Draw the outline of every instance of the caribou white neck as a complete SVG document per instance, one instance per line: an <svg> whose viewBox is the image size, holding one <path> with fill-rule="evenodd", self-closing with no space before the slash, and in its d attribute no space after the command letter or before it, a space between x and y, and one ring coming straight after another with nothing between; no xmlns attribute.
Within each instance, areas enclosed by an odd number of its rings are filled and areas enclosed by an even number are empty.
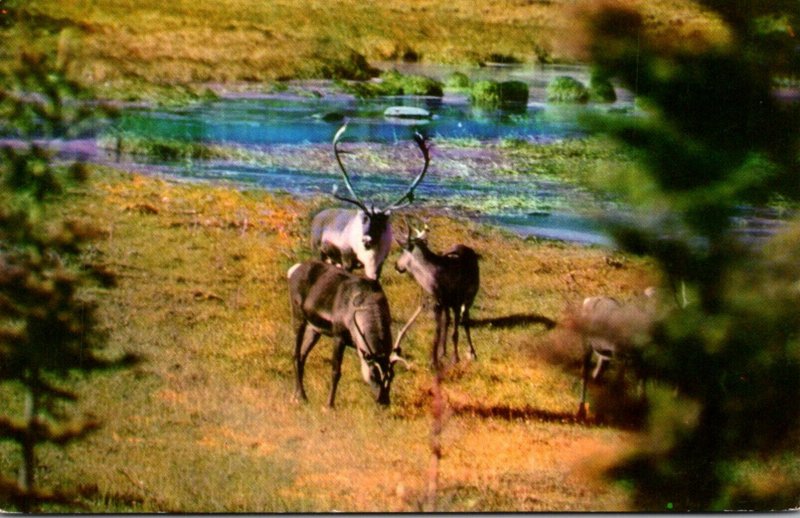
<svg viewBox="0 0 800 518"><path fill-rule="evenodd" d="M350 241L353 245L355 253L364 266L364 276L374 280L378 278L381 265L390 252L393 236L391 225L387 225L386 229L380 237L380 241L373 244L371 248L367 249L360 237L364 234L359 221L354 224Z"/></svg>

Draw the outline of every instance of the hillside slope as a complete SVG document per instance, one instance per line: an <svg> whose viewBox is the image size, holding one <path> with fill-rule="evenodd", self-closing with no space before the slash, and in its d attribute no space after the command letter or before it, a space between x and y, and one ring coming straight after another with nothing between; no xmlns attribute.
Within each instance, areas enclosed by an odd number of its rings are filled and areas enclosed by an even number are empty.
<svg viewBox="0 0 800 518"><path fill-rule="evenodd" d="M8 67L18 49L41 50L70 61L70 74L85 83L100 87L140 85L184 85L217 82L261 82L290 78L359 77L370 63L399 60L472 65L487 62L527 62L573 61L580 58L574 46L577 10L593 4L588 0L503 0L495 2L474 2L470 0L424 0L397 2L342 0L277 0L266 2L247 0L193 0L120 2L113 0L31 0L10 8L0 33L7 44L0 46L0 65ZM719 24L688 0L673 0L655 3L624 0L628 4L640 4L647 30L669 42L713 39L722 34Z"/></svg>

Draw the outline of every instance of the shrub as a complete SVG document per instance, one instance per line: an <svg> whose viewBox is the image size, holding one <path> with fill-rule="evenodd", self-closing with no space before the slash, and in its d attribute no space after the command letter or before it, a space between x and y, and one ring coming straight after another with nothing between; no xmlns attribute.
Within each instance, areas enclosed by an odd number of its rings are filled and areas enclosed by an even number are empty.
<svg viewBox="0 0 800 518"><path fill-rule="evenodd" d="M549 102L572 103L585 103L589 101L590 95L586 87L579 81L569 76L559 76L552 80L547 87L547 99Z"/></svg>
<svg viewBox="0 0 800 518"><path fill-rule="evenodd" d="M499 53L491 53L487 56L486 61L490 63L507 64L519 64L523 62L520 59L512 55L503 54Z"/></svg>
<svg viewBox="0 0 800 518"><path fill-rule="evenodd" d="M481 106L499 106L501 102L499 83L495 81L487 80L482 80L473 84L470 94L470 100L473 104Z"/></svg>
<svg viewBox="0 0 800 518"><path fill-rule="evenodd" d="M526 82L519 81L508 81L500 83L500 88L501 98L504 103L515 103L526 104L529 96L529 88Z"/></svg>
<svg viewBox="0 0 800 518"><path fill-rule="evenodd" d="M351 82L336 81L337 86L346 92L361 98L372 98L380 96L408 95L423 96L434 96L441 97L443 93L443 86L441 82L424 76L404 75L395 70L385 71L380 75L381 83L355 81Z"/></svg>
<svg viewBox="0 0 800 518"><path fill-rule="evenodd" d="M420 95L441 97L443 94L443 88L441 82L425 76L406 76L406 80L404 84L404 95Z"/></svg>
<svg viewBox="0 0 800 518"><path fill-rule="evenodd" d="M783 229L768 242L743 242L734 219L741 205L762 205L771 195L799 200L797 147L800 136L796 107L775 102L769 80L781 67L770 60L778 48L761 55L752 16L743 17L737 3L699 1L729 23L732 41L742 41L723 53L713 49L690 54L664 45L660 40L640 37L645 21L638 12L615 8L598 12L594 20L593 58L606 77L616 77L659 114L649 118L599 118L592 125L630 147L642 161L608 186L645 214L657 206L660 220L631 218L629 223L608 225L622 250L652 257L660 267L665 287L684 301L657 321L643 359L653 391L648 392L649 407L643 439L606 474L630 486L636 509L707 512L734 509L762 511L795 507L800 489L796 467L776 468L785 458L796 465L800 391L800 300L797 296L798 261L797 230ZM768 15L776 7L766 4L757 9ZM796 49L793 41L784 50Z"/></svg>
<svg viewBox="0 0 800 518"><path fill-rule="evenodd" d="M454 90L459 90L468 89L472 86L472 82L467 75L461 72L454 72L449 75L445 81L446 88Z"/></svg>
<svg viewBox="0 0 800 518"><path fill-rule="evenodd" d="M331 79L360 80L367 80L377 75L378 70L370 65L363 55L348 47L342 46L338 47L327 44L320 44L313 60L307 67L305 71L300 73L300 77Z"/></svg>
<svg viewBox="0 0 800 518"><path fill-rule="evenodd" d="M477 81L473 86L470 93L470 99L473 104L480 107L495 108L513 105L526 104L528 99L528 86L525 82L517 81L497 82L491 80Z"/></svg>
<svg viewBox="0 0 800 518"><path fill-rule="evenodd" d="M428 77L416 75L405 75L395 70L391 70L383 73L381 77L380 95L405 95L434 96L441 97L443 94L443 88L442 83L434 79Z"/></svg>
<svg viewBox="0 0 800 518"><path fill-rule="evenodd" d="M618 100L613 86L607 77L604 75L596 73L592 73L589 86L590 97L592 101L599 102L612 103Z"/></svg>

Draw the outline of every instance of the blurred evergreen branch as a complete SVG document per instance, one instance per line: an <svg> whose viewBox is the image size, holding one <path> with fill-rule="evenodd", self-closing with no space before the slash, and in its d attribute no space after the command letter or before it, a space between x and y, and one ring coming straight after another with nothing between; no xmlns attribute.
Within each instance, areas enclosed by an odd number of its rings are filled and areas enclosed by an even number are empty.
<svg viewBox="0 0 800 518"><path fill-rule="evenodd" d="M730 43L697 51L659 46L643 37L643 20L637 12L618 6L607 6L590 15L590 53L595 66L607 77L616 77L635 93L649 116L636 118L594 118L588 123L634 148L642 163L637 179L624 181L629 199L640 201L650 216L632 224L609 223L609 229L623 249L657 258L670 289L683 284L693 295L693 304L672 310L656 327L652 345L644 353L655 387L651 392L646 437L636 451L612 470L611 475L632 485L637 509L653 511L675 510L712 511L728 509L783 509L800 504L800 480L794 479L757 488L743 482L742 465L751 458L767 459L796 449L800 407L800 297L797 288L800 264L774 258L799 253L797 243L785 242L781 250L748 248L734 235L731 218L739 205L763 202L776 195L795 200L800 198L800 115L797 104L778 101L771 90L774 76L799 72L800 62L794 31L800 21L798 2L731 2L703 0L728 23L733 36Z"/></svg>
<svg viewBox="0 0 800 518"><path fill-rule="evenodd" d="M0 384L24 399L22 415L0 415L0 440L8 440L19 445L22 458L17 481L0 475L0 502L9 503L25 513L35 510L40 503L71 501L69 494L41 489L35 483L37 446L46 442L61 446L84 437L99 426L94 417L70 418L63 403L75 402L79 396L69 389L71 376L124 367L135 361L135 357L107 358L101 353L106 340L97 323L97 304L83 295L82 288L92 284L109 284L108 273L100 268L80 266L79 261L84 244L97 235L97 230L83 222L56 217L51 207L65 196L65 186L86 182L87 172L83 164L56 165L45 139L70 137L79 131L103 110L85 101L85 94L79 86L65 78L62 70L53 67L40 55L22 54L17 70L0 83L0 130L6 138L0 146L0 314Z"/></svg>

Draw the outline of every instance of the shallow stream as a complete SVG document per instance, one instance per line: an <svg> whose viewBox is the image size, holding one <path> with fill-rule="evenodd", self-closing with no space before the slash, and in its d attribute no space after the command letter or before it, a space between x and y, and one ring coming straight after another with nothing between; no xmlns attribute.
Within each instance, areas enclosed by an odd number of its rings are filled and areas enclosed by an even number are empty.
<svg viewBox="0 0 800 518"><path fill-rule="evenodd" d="M586 68L486 67L467 71L472 79L523 80L530 86L531 100L525 105L499 110L484 110L473 107L465 94L449 94L442 98L412 97L386 97L359 100L330 89L330 83L309 83L277 93L239 93L181 108L127 107L110 134L228 147L247 151L243 156L205 160L161 160L148 156L120 156L92 145L83 150L89 159L129 169L148 170L171 176L215 182L226 181L302 196L330 193L334 185L343 186L330 145L333 135L345 121L349 126L342 145L355 154L372 153L371 163L391 160L386 149L400 150L399 172L392 167L370 168L370 162L348 157L346 162L354 167L353 180L361 197L380 204L405 190L421 161L412 139L416 131L434 141L431 170L417 190L415 204L434 206L496 224L523 235L594 244L611 244L590 211L609 210L609 205L577 187L553 178L509 174L487 145L505 141L548 142L585 136L577 118L586 111L634 112L630 95L621 90L619 100L611 105L560 106L543 103L545 85L556 75L567 74L587 82ZM453 67L408 65L402 72L422 74L444 80ZM385 116L386 109L404 107L426 110L428 117L410 119ZM287 161L270 158L287 154L297 159ZM437 143L447 143L445 152L437 150ZM448 170L437 166L446 160Z"/></svg>

